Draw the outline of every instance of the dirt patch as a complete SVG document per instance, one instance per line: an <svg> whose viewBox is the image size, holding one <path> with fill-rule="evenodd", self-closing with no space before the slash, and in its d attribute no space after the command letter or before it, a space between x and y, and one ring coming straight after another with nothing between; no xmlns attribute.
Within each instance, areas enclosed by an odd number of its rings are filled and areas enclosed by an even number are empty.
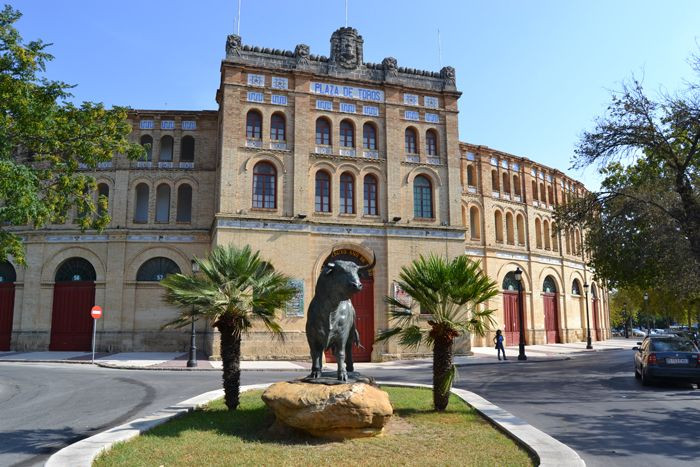
<svg viewBox="0 0 700 467"><path fill-rule="evenodd" d="M408 433L412 431L415 427L405 419L394 414L386 425L385 424L383 435L399 435Z"/></svg>

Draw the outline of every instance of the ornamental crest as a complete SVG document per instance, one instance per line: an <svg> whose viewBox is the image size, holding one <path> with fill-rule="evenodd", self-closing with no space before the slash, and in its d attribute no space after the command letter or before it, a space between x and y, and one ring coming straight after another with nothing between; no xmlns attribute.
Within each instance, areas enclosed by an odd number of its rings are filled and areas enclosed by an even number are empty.
<svg viewBox="0 0 700 467"><path fill-rule="evenodd" d="M343 68L349 70L353 70L363 64L363 39L358 33L356 29L349 27L343 27L335 31L331 37L331 45L330 62Z"/></svg>

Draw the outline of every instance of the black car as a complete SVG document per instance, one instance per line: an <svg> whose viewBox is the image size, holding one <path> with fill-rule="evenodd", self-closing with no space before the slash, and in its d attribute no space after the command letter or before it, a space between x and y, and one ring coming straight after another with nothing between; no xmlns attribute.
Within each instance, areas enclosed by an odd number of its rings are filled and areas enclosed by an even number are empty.
<svg viewBox="0 0 700 467"><path fill-rule="evenodd" d="M646 386L657 380L670 379L690 382L700 385L700 349L690 340L675 336L648 336L634 348L635 352L634 360L635 368L635 377L641 378L642 384Z"/></svg>

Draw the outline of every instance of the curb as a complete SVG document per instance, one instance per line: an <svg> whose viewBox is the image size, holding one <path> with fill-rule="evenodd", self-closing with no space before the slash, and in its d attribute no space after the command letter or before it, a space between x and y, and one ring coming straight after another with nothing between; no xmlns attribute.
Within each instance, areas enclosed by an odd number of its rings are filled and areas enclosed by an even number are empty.
<svg viewBox="0 0 700 467"><path fill-rule="evenodd" d="M53 454L45 464L45 467L90 467L92 463L101 453L109 450L115 443L127 441L174 418L181 416L223 396L223 388L202 394L156 412L151 415L128 422L72 444ZM541 467L585 467L585 463L573 449L472 392L452 387L451 392L473 408L489 421L536 457ZM415 387L432 389L431 385L397 382L378 382L379 385L404 387ZM264 389L275 383L240 386L240 393L257 389Z"/></svg>

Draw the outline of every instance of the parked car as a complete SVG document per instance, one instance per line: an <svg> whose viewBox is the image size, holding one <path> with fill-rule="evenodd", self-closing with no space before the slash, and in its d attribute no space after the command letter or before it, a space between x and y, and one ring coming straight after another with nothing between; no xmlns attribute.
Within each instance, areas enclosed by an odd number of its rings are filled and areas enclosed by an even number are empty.
<svg viewBox="0 0 700 467"><path fill-rule="evenodd" d="M652 383L656 380L667 379L679 380L697 384L700 389L700 350L692 341L678 336L648 336L634 348L635 352L634 359L635 377L641 379L642 384L646 386Z"/></svg>
<svg viewBox="0 0 700 467"><path fill-rule="evenodd" d="M640 337L644 337L647 335L646 331L643 330L638 328L633 328L631 331L632 335L635 336Z"/></svg>

